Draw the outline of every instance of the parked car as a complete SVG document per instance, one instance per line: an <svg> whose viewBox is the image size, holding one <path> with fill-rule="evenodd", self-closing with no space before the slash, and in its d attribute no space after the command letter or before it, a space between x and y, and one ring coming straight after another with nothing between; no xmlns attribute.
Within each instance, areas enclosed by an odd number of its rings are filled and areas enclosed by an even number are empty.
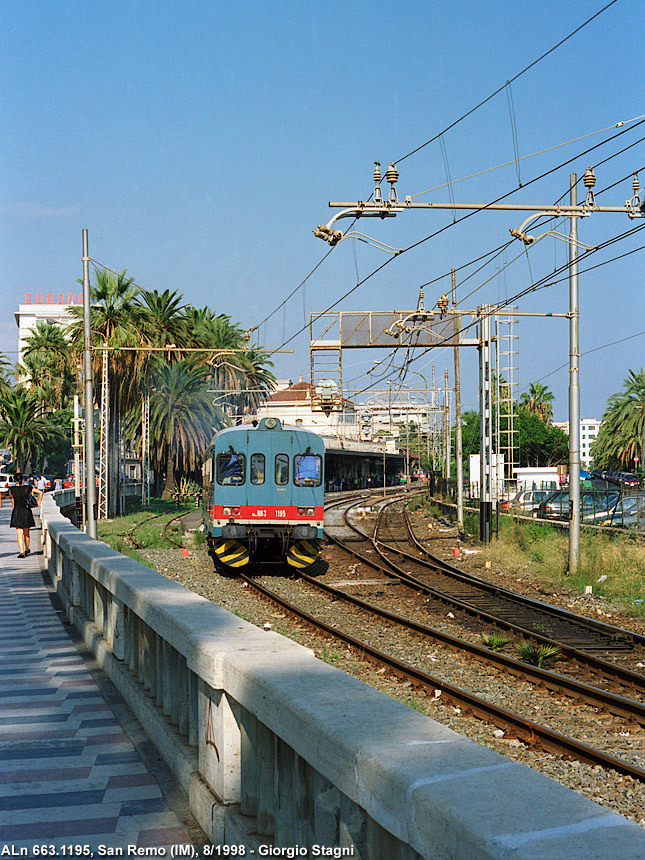
<svg viewBox="0 0 645 860"><path fill-rule="evenodd" d="M633 474L629 473L620 473L620 481L624 486L635 487L639 486L639 480L637 476Z"/></svg>
<svg viewBox="0 0 645 860"><path fill-rule="evenodd" d="M16 486L15 482L12 475L4 474L0 474L0 493L6 493L10 487Z"/></svg>
<svg viewBox="0 0 645 860"><path fill-rule="evenodd" d="M63 479L63 489L75 488L75 478L72 474ZM81 475L80 480L80 486L82 490L84 483L84 477L85 476ZM95 480L95 484L98 488L98 476Z"/></svg>
<svg viewBox="0 0 645 860"><path fill-rule="evenodd" d="M613 512L620 498L620 494L613 489L606 493L587 490L581 492L581 522L593 523L608 519ZM548 519L568 520L569 516L570 503L568 490L561 490L550 494L538 505L537 516Z"/></svg>
<svg viewBox="0 0 645 860"><path fill-rule="evenodd" d="M514 497L510 504L510 510L518 512L531 512L537 509L539 505L551 492L550 490L522 490Z"/></svg>
<svg viewBox="0 0 645 860"><path fill-rule="evenodd" d="M600 524L604 526L631 528L637 527L645 529L645 498L633 496L618 502L610 516L604 519Z"/></svg>

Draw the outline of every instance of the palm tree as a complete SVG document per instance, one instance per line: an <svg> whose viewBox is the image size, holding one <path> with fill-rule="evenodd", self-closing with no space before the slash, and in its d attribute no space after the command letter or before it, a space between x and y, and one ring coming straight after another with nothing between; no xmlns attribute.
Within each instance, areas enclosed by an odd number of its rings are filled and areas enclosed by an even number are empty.
<svg viewBox="0 0 645 860"><path fill-rule="evenodd" d="M64 435L62 429L56 426L48 419L40 414L41 408L40 403L29 390L19 384L3 395L1 407L2 415L0 419L0 445L11 449L16 463L16 471L23 471L36 447L44 444L53 437Z"/></svg>
<svg viewBox="0 0 645 860"><path fill-rule="evenodd" d="M134 404L139 402L139 389L142 371L146 363L146 353L140 349L145 340L144 334L145 328L141 305L136 301L142 290L135 285L133 279L126 277L126 270L117 275L107 270L96 270L96 285L90 291L92 305L91 322L91 347L108 349L109 409L109 449L111 453L108 475L108 502L110 515L116 514L117 496L116 489L118 478L118 444L121 422L127 411ZM83 308L71 305L70 312L78 318L70 325L71 339L76 349L81 351L83 343ZM97 349L93 359L93 373L95 379L102 379L103 350ZM94 389L99 399L102 387L98 384Z"/></svg>
<svg viewBox="0 0 645 860"><path fill-rule="evenodd" d="M10 374L14 369L6 354L0 353L0 397L4 396L11 388L12 386L10 378Z"/></svg>
<svg viewBox="0 0 645 860"><path fill-rule="evenodd" d="M53 410L65 407L73 393L75 385L74 365L71 347L62 330L57 326L39 322L33 332L26 340L26 347L23 352L23 364L17 368L21 377L28 377L30 390L46 409Z"/></svg>
<svg viewBox="0 0 645 860"><path fill-rule="evenodd" d="M520 401L527 411L537 414L540 419L545 423L550 423L553 415L553 408L552 403L554 396L547 386L542 385L538 382L530 383L528 392L522 393Z"/></svg>
<svg viewBox="0 0 645 860"><path fill-rule="evenodd" d="M220 408L214 404L213 394L209 391L208 368L189 357L175 362L160 365L151 381L150 398L150 439L159 473L165 468L166 478L162 498L169 498L176 487L176 473L181 472L185 474L196 469L215 431L228 423L226 417Z"/></svg>
<svg viewBox="0 0 645 860"><path fill-rule="evenodd" d="M645 453L645 368L638 371L630 370L623 384L624 390L609 396L608 406L602 417L602 423L597 437L592 444L591 452L595 466L602 468L620 467L625 468L634 466L637 456L642 466Z"/></svg>
<svg viewBox="0 0 645 860"><path fill-rule="evenodd" d="M249 345L246 334L238 324L233 324L226 314L215 315L207 308L201 309L187 308L185 316L187 326L192 332L193 346L222 351L204 355L211 368L212 387L221 392L222 407L231 415L239 415L263 402L275 385L275 378L268 368L274 365L265 353L260 352L256 345Z"/></svg>
<svg viewBox="0 0 645 860"><path fill-rule="evenodd" d="M163 292L142 290L137 299L137 303L142 324L142 335L148 343L156 347L171 346L186 346L191 339L190 334L187 330L183 314L182 296L175 291L171 292L167 289ZM173 352L166 357L171 360L178 355Z"/></svg>

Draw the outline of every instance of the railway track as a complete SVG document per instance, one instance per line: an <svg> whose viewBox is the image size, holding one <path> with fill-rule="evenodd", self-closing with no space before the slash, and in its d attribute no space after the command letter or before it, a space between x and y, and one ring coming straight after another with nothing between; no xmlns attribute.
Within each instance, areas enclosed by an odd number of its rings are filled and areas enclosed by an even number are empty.
<svg viewBox="0 0 645 860"><path fill-rule="evenodd" d="M580 740L563 734L461 688L391 655L332 623L325 622L283 598L273 590L259 584L251 577L244 577L247 583L288 613L344 642L358 653L379 664L411 683L441 695L464 711L491 722L528 744L538 744L549 752L570 755L581 761L607 767L645 783L645 759L637 759L637 763L630 763ZM447 646L484 664L492 664L497 668L544 690L552 703L554 696L571 701L612 715L636 728L636 735L645 741L642 728L645 723L645 703L540 667L533 667L513 658L399 615L386 608L355 596L302 572L299 579L309 586L325 593L334 601L341 600L390 624L394 624ZM376 564L368 558L367 563L374 568ZM356 503L345 501L346 508Z"/></svg>
<svg viewBox="0 0 645 860"><path fill-rule="evenodd" d="M645 784L645 759L632 762L619 758L612 753L560 732L457 685L371 643L368 636L358 636L334 622L326 621L283 597L274 589L268 587L246 574L242 574L243 580L261 595L283 611L347 645L362 659L367 659L417 689L423 689L430 697L439 698L465 715L471 715L494 725L507 737L516 738L531 747L538 747L553 754L569 756L581 762L610 769ZM516 671L524 678L544 686L544 695L549 697L549 705L553 706L552 692L562 693L568 684L565 679L562 687L551 673L523 669L517 666ZM620 703L617 697L609 697L605 700L617 713L622 712L622 718L616 723L623 728L628 714L631 735L645 738L645 733L639 732L628 702ZM575 685L566 692L585 705L592 704L594 708L602 707L600 691L590 689L588 698L580 685ZM397 623L409 629L408 620L389 613L386 621ZM645 707L635 702L640 720L645 722ZM371 613L382 615L382 611L364 604L360 608ZM334 601L347 599L339 590L334 596ZM307 582L317 588L321 585L309 577L305 577ZM414 627L414 633L423 633L420 627ZM603 725L603 735L608 730Z"/></svg>
<svg viewBox="0 0 645 860"><path fill-rule="evenodd" d="M638 822L645 804L645 741L640 714L634 718L629 701L594 690L593 704L584 703L584 684L570 684L570 678L525 665L500 652L489 669L487 649L478 642L453 643L447 633L461 632L458 611L451 620L444 609L445 630L432 629L432 635L418 629L409 630L381 610L413 617L420 627L428 625L427 605L417 588L403 585L367 542L355 534L349 548L363 554L371 569L358 562L343 562L340 553L326 549L311 579L278 576L273 568L257 566L251 577L224 580L205 567L205 551L190 550L190 558L180 560L176 552L158 549L150 552L156 566L187 586L259 625L293 637L323 658L466 735L556 779ZM382 597L374 596L375 611L369 611L333 590L363 593L374 589L365 582L376 582ZM379 492L352 497L359 506L377 508L384 500ZM362 528L372 515L368 512L359 524ZM480 622L470 619L474 629L482 630ZM269 600L274 609L262 607Z"/></svg>
<svg viewBox="0 0 645 860"><path fill-rule="evenodd" d="M424 608L424 614L450 611L457 622L461 618L465 638L480 637L491 630L505 630L544 645L556 645L560 651L560 662L567 662L567 673L597 687L600 678L604 685L618 694L645 701L645 678L643 674L606 658L634 651L633 663L642 662L644 637L515 593L469 575L434 557L430 561L418 560L397 547L380 543L374 534L369 534L345 518L348 527L364 539L363 546L336 541L343 549L384 577L390 577L405 588L425 597L430 601ZM477 600L463 600L464 588L456 597L453 583L455 579L461 587L462 580ZM549 631L559 630L558 624L575 632L575 637L555 636ZM404 559L405 567L392 561L392 554ZM602 649L603 636L613 647ZM524 623L516 623L521 608ZM418 563L418 576L411 571ZM505 611L497 613L493 610L500 606ZM584 648L569 644L572 640ZM374 553L380 557L380 562L374 558ZM516 620L510 620L511 613Z"/></svg>

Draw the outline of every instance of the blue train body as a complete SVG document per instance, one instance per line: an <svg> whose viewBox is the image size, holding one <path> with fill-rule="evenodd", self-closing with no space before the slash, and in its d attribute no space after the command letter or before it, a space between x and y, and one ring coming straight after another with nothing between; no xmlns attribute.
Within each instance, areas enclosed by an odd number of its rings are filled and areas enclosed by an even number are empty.
<svg viewBox="0 0 645 860"><path fill-rule="evenodd" d="M227 566L238 567L246 564L263 549L285 559L292 567L303 568L314 562L322 546L324 498L324 443L318 435L302 429L283 427L278 418L264 418L256 426L244 425L222 430L217 434L204 463L203 470L205 510L204 519L208 540L219 560Z"/></svg>

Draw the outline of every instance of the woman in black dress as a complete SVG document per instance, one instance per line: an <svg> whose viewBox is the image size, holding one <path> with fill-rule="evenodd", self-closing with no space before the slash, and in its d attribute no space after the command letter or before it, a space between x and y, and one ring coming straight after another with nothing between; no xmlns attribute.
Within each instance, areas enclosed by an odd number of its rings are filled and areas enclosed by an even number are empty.
<svg viewBox="0 0 645 860"><path fill-rule="evenodd" d="M34 518L29 504L29 500L32 493L39 497L38 504L42 502L42 492L37 489L23 483L23 475L17 471L14 477L16 485L9 489L13 508L11 518L10 527L16 528L19 550L18 558L24 558L30 554L30 528L35 526Z"/></svg>

